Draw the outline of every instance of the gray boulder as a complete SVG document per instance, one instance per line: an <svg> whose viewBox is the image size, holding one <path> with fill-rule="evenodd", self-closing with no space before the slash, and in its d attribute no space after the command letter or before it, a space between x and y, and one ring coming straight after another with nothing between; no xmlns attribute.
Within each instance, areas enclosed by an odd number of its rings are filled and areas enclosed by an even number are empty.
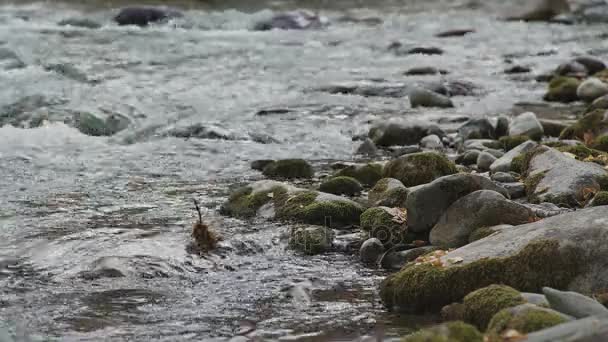
<svg viewBox="0 0 608 342"><path fill-rule="evenodd" d="M577 89L577 96L583 101L588 102L592 102L597 99L607 94L608 94L608 85L599 79L594 77L590 77L581 83Z"/></svg>
<svg viewBox="0 0 608 342"><path fill-rule="evenodd" d="M544 133L543 126L539 121L534 113L530 112L526 112L519 115L514 118L509 128L509 136L517 136L524 135L536 140L541 139Z"/></svg>
<svg viewBox="0 0 608 342"><path fill-rule="evenodd" d="M476 163L477 161L477 166L480 171L487 171L489 170L491 165L495 162L497 158L493 155L489 153L484 151L479 154Z"/></svg>
<svg viewBox="0 0 608 342"><path fill-rule="evenodd" d="M511 173L503 172L497 172L492 175L491 178L494 181L502 183L510 183L517 182L517 178Z"/></svg>
<svg viewBox="0 0 608 342"><path fill-rule="evenodd" d="M405 203L409 192L402 182L393 178L383 178L377 182L375 186L369 191L368 196L369 201L372 206L382 206L394 208L397 207L405 207Z"/></svg>
<svg viewBox="0 0 608 342"><path fill-rule="evenodd" d="M608 309L600 303L593 299L576 292L566 291L561 291L547 287L544 287L542 290L551 308L564 314L569 315L575 318L583 318L591 316L601 316L608 317Z"/></svg>
<svg viewBox="0 0 608 342"><path fill-rule="evenodd" d="M477 163L478 158L481 153L481 151L477 150L469 150L460 155L456 158L456 163L464 165L473 165Z"/></svg>
<svg viewBox="0 0 608 342"><path fill-rule="evenodd" d="M497 159L490 167L490 172L507 172L511 171L511 164L514 158L518 156L531 150L539 144L533 141L525 141L525 142L516 147L509 151L503 156Z"/></svg>
<svg viewBox="0 0 608 342"><path fill-rule="evenodd" d="M457 174L439 178L432 182L410 190L406 203L406 207L408 215L408 230L415 232L427 232L436 224L443 213L455 202L462 197L475 191L482 190L493 190L507 197L509 196L507 191L486 178L478 175L468 174Z"/></svg>
<svg viewBox="0 0 608 342"><path fill-rule="evenodd" d="M495 139L495 129L487 118L479 118L477 119L472 119L467 122L461 126L458 130L458 134L462 140L475 139Z"/></svg>
<svg viewBox="0 0 608 342"><path fill-rule="evenodd" d="M481 227L489 227L503 224L518 225L530 222L534 218L534 214L531 210L524 206L515 202L508 200L502 195L494 191L486 190L480 190L465 196L453 203L441 217L430 233L430 240L431 244L445 249L462 247L468 243L470 234L477 229Z"/></svg>
<svg viewBox="0 0 608 342"><path fill-rule="evenodd" d="M431 107L446 108L450 108L454 107L454 106L450 98L430 90L422 88L413 88L409 93L409 97L410 103L412 108L421 107Z"/></svg>
<svg viewBox="0 0 608 342"><path fill-rule="evenodd" d="M546 329L529 334L527 336L525 340L527 342L553 342L557 341L564 342L603 342L608 340L608 319L604 317L595 317L594 316L568 322Z"/></svg>
<svg viewBox="0 0 608 342"><path fill-rule="evenodd" d="M440 137L434 134L424 137L420 142L420 147L421 147L425 149L436 150L443 150L444 146L442 141Z"/></svg>
<svg viewBox="0 0 608 342"><path fill-rule="evenodd" d="M378 149L372 140L368 138L366 138L357 149L355 153L357 155L369 156L372 157L378 155L379 152Z"/></svg>
<svg viewBox="0 0 608 342"><path fill-rule="evenodd" d="M376 264L384 252L384 247L382 243L379 239L375 238L370 238L364 242L361 246L359 253L360 259L363 263L370 264Z"/></svg>

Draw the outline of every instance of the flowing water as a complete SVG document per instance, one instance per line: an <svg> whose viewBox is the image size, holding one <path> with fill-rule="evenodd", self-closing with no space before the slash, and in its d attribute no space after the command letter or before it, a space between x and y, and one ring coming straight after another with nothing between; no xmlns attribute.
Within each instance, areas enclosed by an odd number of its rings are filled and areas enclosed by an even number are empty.
<svg viewBox="0 0 608 342"><path fill-rule="evenodd" d="M179 3L186 16L168 24L144 28L115 26L110 20L122 2L87 1L70 3L32 2L0 5L0 47L14 52L25 67L0 69L0 106L14 105L49 120L31 127L21 121L0 128L0 319L9 329L66 340L108 340L175 341L231 338L243 319L257 322L258 336L288 340L320 340L319 335L358 337L381 325L388 336L396 336L434 321L435 317L408 317L387 313L378 300L377 286L386 274L360 266L355 255L336 253L313 257L302 257L285 248L289 226L261 221L249 222L220 217L217 210L232 186L262 177L248 166L253 159L305 158L321 169L331 160L352 160L357 143L350 138L367 130L370 121L396 117L430 120L446 117L507 113L514 102L539 100L544 86L528 78L518 79L503 74L506 56L541 73L577 53L606 54L607 43L600 37L603 27L513 23L496 21L497 6L466 1L384 1L365 9L366 0L330 2L243 2ZM448 79L469 81L479 86L477 96L454 98L456 110L412 110L404 97L331 94L319 89L339 82L362 82L371 87L401 90L417 81L438 80L439 76L403 77L406 69L430 64L450 71ZM301 6L319 10L332 24L324 30L253 32L248 30L256 21L269 17L274 9ZM110 138L85 135L57 117L73 112L90 112L101 116L116 112L130 119L132 125ZM206 259L188 253L191 226L195 219L193 197L203 203L205 216L225 238L219 251ZM393 40L408 46L438 46L445 50L444 56L397 56L386 49ZM205 139L172 137L167 131L199 124L217 132ZM104 25L99 30L57 25L62 19L87 17ZM477 33L447 40L433 37L437 31L456 28L476 28ZM289 109L281 114L255 115L261 109ZM346 15L355 18L378 18L382 20L340 20ZM59 72L51 65L70 66L69 72Z"/></svg>

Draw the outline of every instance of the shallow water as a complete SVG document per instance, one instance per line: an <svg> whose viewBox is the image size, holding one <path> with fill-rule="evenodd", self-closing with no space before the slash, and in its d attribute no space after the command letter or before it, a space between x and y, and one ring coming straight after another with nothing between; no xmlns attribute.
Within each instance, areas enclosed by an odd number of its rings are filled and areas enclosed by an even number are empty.
<svg viewBox="0 0 608 342"><path fill-rule="evenodd" d="M356 145L351 136L366 132L370 121L400 116L409 120L506 113L518 101L539 101L544 86L528 79L519 80L503 74L505 55L539 73L576 54L591 53L602 56L608 51L600 26L569 26L502 22L495 19L497 7L466 2L426 0L400 5L398 1L379 2L371 8L351 9L365 2L307 2L308 7L320 9L333 23L325 30L253 32L247 30L258 20L272 15L271 8L293 7L299 4L281 2L245 3L199 4L183 2L186 17L168 24L144 29L114 26L110 20L120 2L2 4L0 12L0 46L14 51L26 67L0 71L0 106L10 105L28 96L43 96L30 112L47 115L50 121L37 128L0 127L0 280L0 319L15 329L66 340L195 340L232 337L243 319L257 322L258 334L265 338L296 338L310 332L308 340L319 340L318 334L353 337L371 332L380 324L391 337L435 321L433 317L400 317L386 312L377 299L377 286L385 274L359 266L356 257L338 253L304 258L286 249L287 225L263 222L246 222L220 217L216 210L232 185L260 178L248 165L253 159L302 157L323 168L330 160L352 160ZM406 77L401 74L411 67L433 65L452 72L443 78L473 82L481 89L475 97L455 97L456 110L410 109L406 98L330 94L318 88L342 82L364 82L401 89L420 81L437 80L438 76ZM91 137L55 119L76 110L99 114L118 113L132 120L130 128L111 137ZM221 249L207 260L187 253L191 225L195 219L192 198L203 202L206 217L224 237ZM197 124L219 127L227 139L185 139L167 136L169 129ZM447 52L441 56L396 56L385 49L394 40L409 46L439 46ZM87 16L105 25L97 30L58 26L60 19ZM441 30L474 27L477 33L458 38L440 39L432 36ZM382 18L382 24L337 21L344 15ZM72 65L84 79L46 69L53 64ZM277 108L289 108L286 114L259 116L256 111ZM293 289L309 292L311 301L294 298Z"/></svg>

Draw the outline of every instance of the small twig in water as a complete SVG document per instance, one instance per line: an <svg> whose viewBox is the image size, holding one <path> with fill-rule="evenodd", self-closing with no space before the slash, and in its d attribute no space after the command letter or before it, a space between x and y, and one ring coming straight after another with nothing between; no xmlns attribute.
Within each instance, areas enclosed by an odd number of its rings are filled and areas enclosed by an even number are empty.
<svg viewBox="0 0 608 342"><path fill-rule="evenodd" d="M198 214L198 222L193 225L192 236L196 243L200 253L207 253L212 250L216 248L217 244L220 239L216 233L206 224L203 221L202 217L202 213L197 201L194 199L195 208Z"/></svg>

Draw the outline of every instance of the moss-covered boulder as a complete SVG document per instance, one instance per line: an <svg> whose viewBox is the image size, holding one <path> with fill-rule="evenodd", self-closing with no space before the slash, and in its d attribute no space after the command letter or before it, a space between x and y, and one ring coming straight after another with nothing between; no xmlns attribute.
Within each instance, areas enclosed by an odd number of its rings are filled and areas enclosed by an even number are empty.
<svg viewBox="0 0 608 342"><path fill-rule="evenodd" d="M264 167L263 172L264 176L273 179L308 179L314 177L314 172L312 166L307 161L300 159L283 159L285 160L280 160L270 163Z"/></svg>
<svg viewBox="0 0 608 342"><path fill-rule="evenodd" d="M339 195L353 196L359 194L363 189L361 183L352 177L341 176L331 178L325 181L319 186L319 190L323 192L332 194Z"/></svg>
<svg viewBox="0 0 608 342"><path fill-rule="evenodd" d="M429 328L424 329L411 335L405 337L400 341L405 342L483 342L483 336L474 326L461 322L456 321L446 323Z"/></svg>
<svg viewBox="0 0 608 342"><path fill-rule="evenodd" d="M520 292L508 286L502 285L490 285L490 286L479 289L465 296L463 303L465 307L465 321L478 327L480 330L485 331L486 327L493 316L500 311L506 308L512 307L526 303Z"/></svg>
<svg viewBox="0 0 608 342"><path fill-rule="evenodd" d="M608 250L604 248L605 240L608 235L608 207L594 207L547 218L540 221L501 230L483 239L450 252L437 259L424 260L406 265L401 271L390 276L381 284L380 293L383 302L387 307L401 311L409 311L420 312L438 310L445 305L462 300L466 295L478 289L494 284L503 284L525 292L540 292L544 286L577 291L594 292L604 288L608 265Z"/></svg>
<svg viewBox="0 0 608 342"><path fill-rule="evenodd" d="M489 340L498 342L504 340L500 338L503 334L510 330L514 330L523 335L538 331L558 325L567 322L568 317L556 311L527 303L506 308L495 314L492 318L488 326L487 333Z"/></svg>
<svg viewBox="0 0 608 342"><path fill-rule="evenodd" d="M331 229L321 226L296 226L292 228L288 245L291 248L305 254L312 255L323 253L328 251L331 249L333 237L333 233Z"/></svg>
<svg viewBox="0 0 608 342"><path fill-rule="evenodd" d="M457 173L455 165L443 155L435 152L424 152L406 155L393 160L387 163L384 169L383 176L398 179L407 187L429 183L435 179L440 177Z"/></svg>
<svg viewBox="0 0 608 342"><path fill-rule="evenodd" d="M608 204L608 191L598 191L590 202L588 206L592 207L597 206L607 206Z"/></svg>
<svg viewBox="0 0 608 342"><path fill-rule="evenodd" d="M397 208L379 207L375 207L366 210L360 217L360 228L370 237L377 238L386 246L392 246L403 242L407 233L407 226L405 210Z"/></svg>
<svg viewBox="0 0 608 342"><path fill-rule="evenodd" d="M220 213L224 215L242 218L249 218L255 216L258 210L265 204L271 201L277 194L286 193L295 189L294 187L287 184L275 181L266 180L262 180L237 189L230 194L228 200L220 207Z"/></svg>
<svg viewBox="0 0 608 342"><path fill-rule="evenodd" d="M573 102L578 100L577 91L578 88L581 83L579 79L572 77L565 77L561 76L559 77L554 77L549 84L547 93L544 95L543 99L546 101L559 102L566 103Z"/></svg>
<svg viewBox="0 0 608 342"><path fill-rule="evenodd" d="M349 199L335 195L313 191L298 191L296 192L275 194L274 199L276 213L275 218L282 220L286 220L335 228L341 228L359 224L359 220L363 210L361 205Z"/></svg>
<svg viewBox="0 0 608 342"><path fill-rule="evenodd" d="M509 151L527 141L531 139L526 135L517 135L515 136L505 136L500 138L499 140L503 145L503 149L504 147L505 151Z"/></svg>
<svg viewBox="0 0 608 342"><path fill-rule="evenodd" d="M601 166L593 163L579 161L557 150L544 146L539 146L527 154L522 167L525 178L525 185L528 198L532 203L550 202L555 204L575 207L586 203L589 194L600 190L598 178L607 175L608 171Z"/></svg>
<svg viewBox="0 0 608 342"><path fill-rule="evenodd" d="M374 186L382 177L382 165L375 163L370 163L366 164L354 165L349 165L343 168L335 173L334 177L351 177L359 181L362 185L367 186Z"/></svg>
<svg viewBox="0 0 608 342"><path fill-rule="evenodd" d="M92 136L111 136L126 128L130 123L130 119L118 114L113 114L109 116L104 120L90 113L82 112L78 112L73 115L72 122L73 126L84 134Z"/></svg>
<svg viewBox="0 0 608 342"><path fill-rule="evenodd" d="M560 139L574 139L585 140L585 135L595 139L608 133L608 111L602 109L598 109L586 114L575 123L563 130L560 136Z"/></svg>
<svg viewBox="0 0 608 342"><path fill-rule="evenodd" d="M396 207L401 208L405 207L405 203L407 199L408 189L399 180L392 178L383 178L377 182L375 186L368 192L368 198L371 205L376 206Z"/></svg>

